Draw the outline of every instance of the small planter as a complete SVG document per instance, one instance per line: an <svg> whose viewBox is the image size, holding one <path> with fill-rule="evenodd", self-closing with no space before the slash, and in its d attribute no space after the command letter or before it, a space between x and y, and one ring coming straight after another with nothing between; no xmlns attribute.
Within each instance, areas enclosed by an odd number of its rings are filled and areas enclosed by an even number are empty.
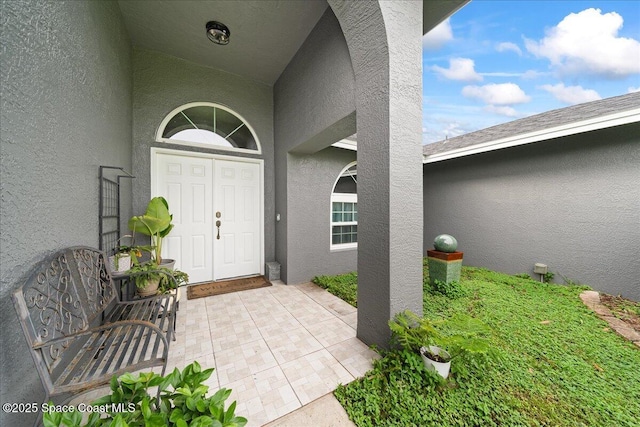
<svg viewBox="0 0 640 427"><path fill-rule="evenodd" d="M175 268L176 259L167 259L163 258L160 264L160 267L169 268L167 269L174 270Z"/></svg>
<svg viewBox="0 0 640 427"><path fill-rule="evenodd" d="M119 273L125 272L131 268L131 258L129 254L122 253L118 253L118 254L108 257L109 265L112 272Z"/></svg>
<svg viewBox="0 0 640 427"><path fill-rule="evenodd" d="M447 351L436 346L431 346L427 347L421 347L420 354L427 369L435 371L444 378L447 378L449 374L451 361L451 356Z"/></svg>
<svg viewBox="0 0 640 427"><path fill-rule="evenodd" d="M147 282L146 286L141 288L137 288L136 292L138 296L145 297L152 296L157 294L160 280L159 278L155 279L149 279Z"/></svg>

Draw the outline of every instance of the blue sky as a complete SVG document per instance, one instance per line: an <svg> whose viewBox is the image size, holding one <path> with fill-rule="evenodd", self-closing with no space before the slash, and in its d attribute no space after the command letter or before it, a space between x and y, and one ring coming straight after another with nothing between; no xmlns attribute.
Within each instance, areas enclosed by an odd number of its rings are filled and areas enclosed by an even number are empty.
<svg viewBox="0 0 640 427"><path fill-rule="evenodd" d="M546 111L640 90L640 2L631 0L625 1L510 1L474 0L423 37L423 143L430 143Z"/></svg>

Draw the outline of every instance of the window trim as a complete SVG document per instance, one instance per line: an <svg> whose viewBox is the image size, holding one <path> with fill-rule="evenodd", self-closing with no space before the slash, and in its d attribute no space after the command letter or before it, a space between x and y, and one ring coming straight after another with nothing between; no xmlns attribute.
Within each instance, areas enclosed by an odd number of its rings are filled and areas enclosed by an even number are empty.
<svg viewBox="0 0 640 427"><path fill-rule="evenodd" d="M156 132L155 141L157 142L203 148L214 150L230 151L234 152L256 154L262 154L261 144L253 127L249 124L245 118L230 108L220 104L209 102L191 102L177 107L167 114L160 124ZM244 148L222 146L220 145L213 145L205 143L193 142L174 139L164 138L163 135L166 127L171 119L180 112L193 107L199 107L206 106L223 110L237 117L244 124L254 137L257 149L256 150Z"/></svg>
<svg viewBox="0 0 640 427"><path fill-rule="evenodd" d="M333 222L333 203L336 202L357 203L357 193L335 193L334 191L339 180L345 173L349 169L357 164L357 160L350 163L344 168L340 172L337 177L332 188L329 206L329 235L330 251L352 250L357 248L358 244L357 242L334 244L333 241L333 227L341 225L345 226L348 225L358 225L358 221L340 222Z"/></svg>

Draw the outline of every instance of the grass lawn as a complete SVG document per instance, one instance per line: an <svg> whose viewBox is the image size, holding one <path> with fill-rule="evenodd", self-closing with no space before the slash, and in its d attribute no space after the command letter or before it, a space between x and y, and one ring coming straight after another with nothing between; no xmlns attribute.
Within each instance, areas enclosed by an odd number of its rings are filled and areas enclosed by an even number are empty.
<svg viewBox="0 0 640 427"><path fill-rule="evenodd" d="M640 426L640 349L611 331L604 322L583 305L577 295L586 287L545 284L483 269L464 267L461 280L463 294L453 299L434 293L425 279L424 316L433 320L447 318L458 312L464 312L485 322L492 330L491 342L499 356L481 363L462 365L465 360L453 359L452 374L448 381L440 381L436 375L425 370L419 355L403 351L382 352L382 357L365 377L337 389L335 394L354 422L361 426ZM353 274L333 277L323 276L313 280L354 305L358 278ZM425 264L425 278L428 272Z"/></svg>

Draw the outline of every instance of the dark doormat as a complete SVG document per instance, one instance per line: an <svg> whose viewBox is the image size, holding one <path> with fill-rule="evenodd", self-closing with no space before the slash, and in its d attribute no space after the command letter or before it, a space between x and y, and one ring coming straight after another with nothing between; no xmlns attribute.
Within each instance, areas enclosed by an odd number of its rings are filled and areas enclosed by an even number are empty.
<svg viewBox="0 0 640 427"><path fill-rule="evenodd" d="M252 277L214 282L210 282L188 286L187 289L187 298L188 300L228 293L271 286L272 284L263 276Z"/></svg>

